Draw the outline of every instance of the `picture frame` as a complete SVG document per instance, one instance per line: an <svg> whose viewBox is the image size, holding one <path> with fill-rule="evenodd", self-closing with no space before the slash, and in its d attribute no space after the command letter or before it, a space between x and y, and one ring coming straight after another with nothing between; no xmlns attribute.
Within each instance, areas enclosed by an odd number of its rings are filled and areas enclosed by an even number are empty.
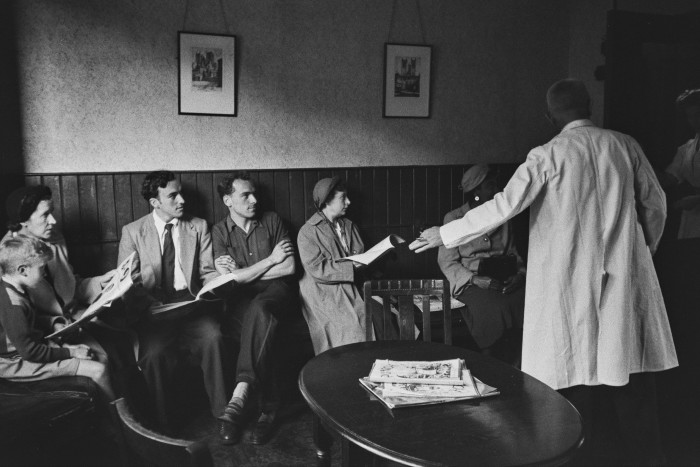
<svg viewBox="0 0 700 467"><path fill-rule="evenodd" d="M178 114L183 115L237 116L237 96L236 35L227 35L178 31Z"/></svg>
<svg viewBox="0 0 700 467"><path fill-rule="evenodd" d="M425 45L385 43L385 50L384 99L383 112L383 118L430 118L431 51L433 47Z"/></svg>

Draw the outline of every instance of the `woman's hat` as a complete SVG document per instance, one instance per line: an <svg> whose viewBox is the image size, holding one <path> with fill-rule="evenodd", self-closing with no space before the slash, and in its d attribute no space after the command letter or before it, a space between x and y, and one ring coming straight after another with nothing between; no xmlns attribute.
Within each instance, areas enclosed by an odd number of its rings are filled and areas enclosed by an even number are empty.
<svg viewBox="0 0 700 467"><path fill-rule="evenodd" d="M461 182L459 187L466 193L471 191L478 187L484 180L488 174L489 170L489 166L486 164L476 164L468 169L463 175Z"/></svg>
<svg viewBox="0 0 700 467"><path fill-rule="evenodd" d="M320 210L322 205L325 203L328 197L333 191L335 187L341 183L341 178L335 176L331 178L324 178L318 181L314 187L313 192L313 199L315 207Z"/></svg>

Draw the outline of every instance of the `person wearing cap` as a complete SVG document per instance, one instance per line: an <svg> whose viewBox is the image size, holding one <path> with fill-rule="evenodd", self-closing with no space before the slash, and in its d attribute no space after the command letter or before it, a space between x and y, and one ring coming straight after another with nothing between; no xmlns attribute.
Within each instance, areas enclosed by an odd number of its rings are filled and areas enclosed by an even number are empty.
<svg viewBox="0 0 700 467"><path fill-rule="evenodd" d="M6 203L9 229L2 241L21 235L36 238L46 243L52 251L52 259L48 261L45 270L45 277L35 286L29 289L29 297L37 311L36 326L48 334L61 329L74 320L97 296L114 275L116 270L109 271L101 276L85 278L75 274L69 260L68 251L65 239L59 230L53 214L52 192L49 187L41 185L18 188L7 196ZM135 367L135 359L131 350L130 336L89 321L80 329L63 337L66 342L89 345L96 360L108 365L118 393L123 393L127 385L126 368Z"/></svg>
<svg viewBox="0 0 700 467"><path fill-rule="evenodd" d="M678 239L688 239L700 237L700 89L689 89L680 94L676 100L676 107L684 113L687 123L694 132L694 136L684 144L679 147L671 163L659 177L664 188L678 192L677 200L672 203L673 208L681 211L681 220L678 233Z"/></svg>
<svg viewBox="0 0 700 467"><path fill-rule="evenodd" d="M456 220L437 228L428 229L408 247L419 252L442 245L451 248L473 241L530 207L530 226L521 370L560 391L582 414L585 439L591 441L595 404L602 408L606 402L614 408L629 460L634 464L659 464L665 462L660 437L655 388L655 373L679 365L664 302L652 259L661 238L666 217L665 195L650 164L638 143L630 136L596 127L590 119L590 97L582 81L567 79L553 83L546 94L547 116L559 132L550 142L532 149L501 192ZM596 443L585 443L581 454L585 456L587 447Z"/></svg>
<svg viewBox="0 0 700 467"><path fill-rule="evenodd" d="M277 328L298 309L296 284L291 282L295 270L294 249L287 230L279 215L270 211L259 213L255 185L247 172L235 172L222 180L216 188L229 214L212 228L212 239L215 267L222 275L236 271L240 276L235 284L227 284L226 311L226 323L222 328L228 330L234 344L239 350L237 360L234 392L220 420L219 436L225 444L232 444L239 440L242 431L243 413L248 403L250 390L257 389L260 413L251 434L250 441L254 444L265 444L270 438L281 399L276 382L274 365L278 359L272 353Z"/></svg>
<svg viewBox="0 0 700 467"><path fill-rule="evenodd" d="M438 253L438 265L449 282L452 296L467 306L459 309L477 347L485 354L500 358L510 363L518 364L522 332L524 301L525 266L516 249L511 221L469 242L454 248L440 247ZM499 191L498 171L484 164L477 164L465 171L459 188L464 192L468 201L462 206L446 214L444 218L445 224L462 217L472 209L489 200ZM493 264L498 261L505 266L488 269L489 260Z"/></svg>
<svg viewBox="0 0 700 467"><path fill-rule="evenodd" d="M364 246L357 227L353 222L345 217L350 201L345 184L339 177L319 179L313 190L313 201L317 210L300 229L297 240L298 249L304 273L299 282L302 311L309 327L312 343L316 354L337 346L366 340L365 302L356 284L362 281L361 264L350 261L338 261L342 258L364 252ZM383 326L384 318L382 306L373 301L372 316L375 328ZM389 327L384 334L398 339L398 332L392 319L388 319Z"/></svg>

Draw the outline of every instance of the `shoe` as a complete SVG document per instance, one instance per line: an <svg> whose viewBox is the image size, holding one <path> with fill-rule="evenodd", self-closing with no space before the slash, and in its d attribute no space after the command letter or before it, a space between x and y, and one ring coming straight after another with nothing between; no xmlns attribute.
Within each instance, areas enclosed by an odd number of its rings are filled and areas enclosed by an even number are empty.
<svg viewBox="0 0 700 467"><path fill-rule="evenodd" d="M262 413L258 419L251 433L250 442L256 445L261 445L267 443L271 438L274 426L274 414L270 414Z"/></svg>
<svg viewBox="0 0 700 467"><path fill-rule="evenodd" d="M230 418L223 416L219 419L219 437L222 443L228 445L236 444L240 440L241 432L238 423L233 422Z"/></svg>

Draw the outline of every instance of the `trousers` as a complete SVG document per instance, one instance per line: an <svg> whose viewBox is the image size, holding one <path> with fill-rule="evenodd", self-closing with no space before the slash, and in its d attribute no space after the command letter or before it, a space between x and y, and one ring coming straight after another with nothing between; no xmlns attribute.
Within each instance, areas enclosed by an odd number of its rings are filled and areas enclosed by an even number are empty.
<svg viewBox="0 0 700 467"><path fill-rule="evenodd" d="M269 409L274 409L279 403L280 395L276 389L277 385L274 368L276 359L273 352L275 336L279 324L284 321L298 305L298 297L295 289L286 281L282 279L262 280L250 284L238 285L226 300L225 334L238 353L236 364L235 383L245 382L260 390L263 405L267 405Z"/></svg>
<svg viewBox="0 0 700 467"><path fill-rule="evenodd" d="M170 320L166 319L142 322L137 328L139 339L139 365L146 381L151 398L155 403L156 414L160 423L165 426L169 426L169 398L176 368L179 362L186 360L193 361L200 366L212 415L216 417L221 415L227 402L227 397L224 373L225 346L219 323L213 310L205 303L199 302L188 306L195 308L189 313Z"/></svg>
<svg viewBox="0 0 700 467"><path fill-rule="evenodd" d="M581 414L584 430L585 441L578 461L585 465L602 455L596 449L603 444L602 436L603 417L615 419L623 449L615 455L624 456L625 463L630 462L634 465L658 465L666 463L662 448L657 409L655 375L648 372L629 375L629 384L618 387L602 385L596 386L579 385L559 390L560 394L567 398Z"/></svg>

